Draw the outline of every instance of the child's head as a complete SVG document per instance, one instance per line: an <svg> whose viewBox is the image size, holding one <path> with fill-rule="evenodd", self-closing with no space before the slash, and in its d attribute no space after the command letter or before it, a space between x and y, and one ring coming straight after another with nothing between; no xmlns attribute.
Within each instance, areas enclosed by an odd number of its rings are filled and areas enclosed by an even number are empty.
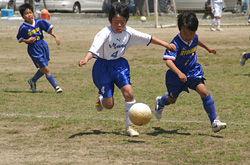
<svg viewBox="0 0 250 165"><path fill-rule="evenodd" d="M31 10L33 13L33 9L32 5L28 4L29 3L25 3L23 4L19 7L19 11L22 17L23 17L24 13L26 10L27 9Z"/></svg>
<svg viewBox="0 0 250 165"><path fill-rule="evenodd" d="M25 21L26 22L30 23L31 24L32 24L34 16L33 9L33 8L30 4L26 3L24 4L23 4L19 7L19 11L21 15Z"/></svg>
<svg viewBox="0 0 250 165"><path fill-rule="evenodd" d="M185 41L189 43L195 36L196 32L197 31L199 22L195 14L196 13L182 13L178 15L178 28L180 32L181 36Z"/></svg>
<svg viewBox="0 0 250 165"><path fill-rule="evenodd" d="M113 29L116 33L121 33L125 28L125 26L129 18L129 10L128 6L123 3L119 2L116 2L111 5L111 8L109 12L109 21Z"/></svg>

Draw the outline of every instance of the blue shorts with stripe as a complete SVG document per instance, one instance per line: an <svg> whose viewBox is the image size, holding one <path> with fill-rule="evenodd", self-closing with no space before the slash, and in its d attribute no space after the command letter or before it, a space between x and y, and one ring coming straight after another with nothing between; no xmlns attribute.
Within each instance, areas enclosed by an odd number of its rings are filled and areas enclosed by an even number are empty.
<svg viewBox="0 0 250 165"><path fill-rule="evenodd" d="M196 63L194 67L192 68L187 72L185 74L187 77L187 81L185 82L180 81L180 80L177 74L170 70L167 71L166 76L166 86L168 91L169 97L173 98L177 98L182 91L185 91L189 93L188 87L189 88L193 90L196 90L196 86L201 83L205 84L204 83L205 78L203 78L204 72L202 71L202 67L200 64Z"/></svg>
<svg viewBox="0 0 250 165"><path fill-rule="evenodd" d="M39 40L37 41L33 44L29 44L28 47L28 51L29 55L31 58L33 62L37 68L45 68L43 67L48 66L48 63L50 59L49 56L49 51L48 44L43 40Z"/></svg>
<svg viewBox="0 0 250 165"><path fill-rule="evenodd" d="M115 85L120 89L124 86L130 84L131 84L130 79L130 70L128 62L126 59L121 57L121 58L114 60L108 60L100 58L99 59L98 57L93 66L92 75L93 81L96 86L99 90L99 94L102 94L104 98L112 97L114 93L114 85Z"/></svg>

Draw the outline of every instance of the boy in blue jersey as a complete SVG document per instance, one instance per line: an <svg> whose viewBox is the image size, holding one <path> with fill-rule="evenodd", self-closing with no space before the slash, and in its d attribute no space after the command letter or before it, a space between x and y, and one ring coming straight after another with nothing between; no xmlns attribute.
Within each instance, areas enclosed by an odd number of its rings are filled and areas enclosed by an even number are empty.
<svg viewBox="0 0 250 165"><path fill-rule="evenodd" d="M126 26L127 22L129 18L129 10L128 6L119 2L117 2L112 4L109 14L109 21L111 26L104 27L101 31L97 33L91 47L88 52L84 60L79 60L79 65L80 67L87 64L88 61L94 57L97 58L93 67L92 75L94 83L99 90L99 97L96 103L96 108L99 112L104 108L108 109L112 109L114 105L114 100L113 96L114 90L114 85L116 85L121 91L125 100L126 126L126 131L129 136L138 136L139 134L132 125L132 123L128 116L130 107L136 102L130 80L130 70L128 62L125 58L122 57L128 48L134 45L148 45L151 43L163 46L168 49L172 49L175 50L175 46L173 44L169 44L150 35L145 33L140 32L130 27Z"/></svg>
<svg viewBox="0 0 250 165"><path fill-rule="evenodd" d="M196 49L198 45L204 48L210 53L216 54L215 49L209 47L204 44L198 37L196 33L198 26L198 19L194 13L182 13L178 15L178 26L180 33L171 41L176 47L176 51L166 51L164 54L163 59L166 60L166 64L169 68L166 74L166 85L168 92L168 94L161 97L161 96L156 97L156 100L154 113L157 119L162 119L162 112L165 106L175 103L180 93L183 91L189 92L188 89L189 88L196 91L200 96L202 100L204 108L207 113L211 123L213 132L218 132L222 129L226 129L226 123L220 122L219 118L216 114L214 102L205 86L204 81L202 67L197 61Z"/></svg>
<svg viewBox="0 0 250 165"><path fill-rule="evenodd" d="M52 32L52 30L54 26L44 20L34 19L33 7L29 4L25 3L19 7L19 10L21 15L24 20L24 22L20 27L17 35L17 39L20 43L24 42L24 43L28 44L28 53L36 67L39 68L34 76L27 81L30 85L32 92L36 93L36 81L40 78L45 74L46 77L57 93L61 93L62 89L58 86L53 76L50 72L50 68L48 66L48 61L50 60L49 55L49 51L48 44L43 40L44 36L43 35L43 31L47 32L48 33L55 38L57 45L59 45L60 41L58 37Z"/></svg>

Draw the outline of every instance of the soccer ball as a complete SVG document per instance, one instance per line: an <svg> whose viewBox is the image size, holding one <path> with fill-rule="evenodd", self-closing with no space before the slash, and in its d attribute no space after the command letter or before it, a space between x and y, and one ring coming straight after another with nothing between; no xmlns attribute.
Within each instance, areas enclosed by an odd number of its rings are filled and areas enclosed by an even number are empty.
<svg viewBox="0 0 250 165"><path fill-rule="evenodd" d="M150 120L152 115L152 114L151 110L149 106L143 103L134 103L136 104L132 105L129 111L129 118L132 123L138 126L146 125Z"/></svg>
<svg viewBox="0 0 250 165"><path fill-rule="evenodd" d="M146 18L147 17L143 16L139 19L143 22L146 22Z"/></svg>

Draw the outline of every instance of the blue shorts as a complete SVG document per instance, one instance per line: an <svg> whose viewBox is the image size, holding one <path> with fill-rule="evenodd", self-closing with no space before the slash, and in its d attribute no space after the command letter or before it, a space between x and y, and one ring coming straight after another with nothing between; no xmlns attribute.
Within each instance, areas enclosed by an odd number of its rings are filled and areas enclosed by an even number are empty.
<svg viewBox="0 0 250 165"><path fill-rule="evenodd" d="M92 72L92 75L93 81L96 86L99 90L99 94L102 94L104 98L112 97L114 93L114 85L115 85L120 89L124 86L130 84L131 86L130 79L130 70L128 62L126 59L121 57L121 58L114 60L107 60L99 58L95 61Z"/></svg>
<svg viewBox="0 0 250 165"><path fill-rule="evenodd" d="M48 63L50 59L49 56L49 49L47 44L44 40L41 40L37 41L33 44L28 45L28 52L33 62L37 68L43 68L49 65L48 64Z"/></svg>
<svg viewBox="0 0 250 165"><path fill-rule="evenodd" d="M179 77L172 71L170 70L167 71L166 76L166 86L168 91L169 97L173 98L177 98L182 91L185 91L189 93L188 87L189 88L193 90L196 90L196 86L201 83L205 84L204 83L205 78L203 78L204 73L203 73L201 65L197 63L194 68L190 69L189 72L186 73L187 78L187 82L184 82L180 81Z"/></svg>

